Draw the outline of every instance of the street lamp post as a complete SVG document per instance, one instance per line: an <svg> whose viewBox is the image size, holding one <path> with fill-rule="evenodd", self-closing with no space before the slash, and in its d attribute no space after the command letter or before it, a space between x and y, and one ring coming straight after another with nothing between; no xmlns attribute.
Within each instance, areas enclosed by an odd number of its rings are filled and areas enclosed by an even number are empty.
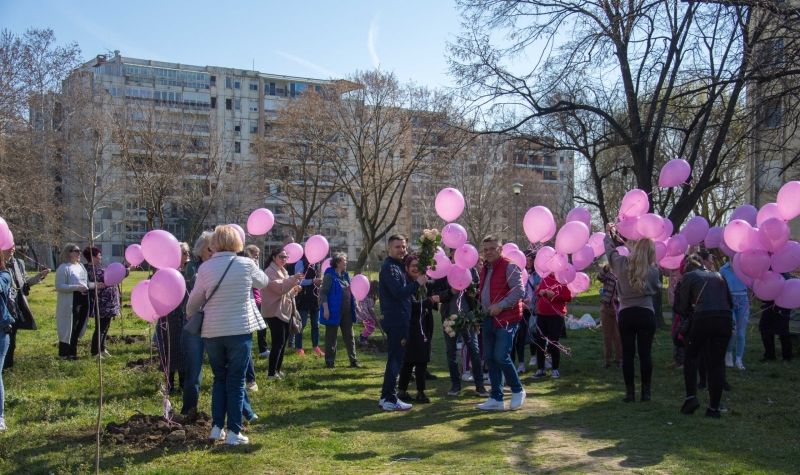
<svg viewBox="0 0 800 475"><path fill-rule="evenodd" d="M519 246L519 232L518 234L519 223L518 214L519 196L521 193L523 186L520 182L516 182L512 184L512 189L514 196L515 215L514 218L514 226L515 234L514 232L515 243Z"/></svg>

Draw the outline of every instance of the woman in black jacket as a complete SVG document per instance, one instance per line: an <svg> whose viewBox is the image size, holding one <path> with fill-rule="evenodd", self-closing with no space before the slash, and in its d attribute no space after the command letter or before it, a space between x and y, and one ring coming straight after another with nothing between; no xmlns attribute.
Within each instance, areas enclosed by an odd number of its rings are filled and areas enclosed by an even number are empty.
<svg viewBox="0 0 800 475"><path fill-rule="evenodd" d="M697 361L699 354L703 355L707 369L708 389L710 398L706 416L716 418L720 417L720 403L725 374L724 358L728 342L732 332L732 300L726 281L718 272L707 270L698 256L690 256L685 265L685 273L676 291L675 311L686 319L687 324L682 324L681 329L687 345L684 366L684 375L686 398L681 408L683 414L692 414L700 405L696 397L697 389Z"/></svg>
<svg viewBox="0 0 800 475"><path fill-rule="evenodd" d="M432 311L435 305L439 303L440 299L439 295L430 295L431 290L429 285L429 296L421 300L417 300L416 294L412 296L411 314L408 339L407 338L403 365L399 374L398 389L398 398L405 402L413 400L407 391L412 372L414 372L417 391L414 401L422 403L431 402L425 394L426 373L431 353L431 342L433 331L433 318ZM410 280L416 280L420 275L417 265L419 259L414 255L409 255L404 258L403 263Z"/></svg>

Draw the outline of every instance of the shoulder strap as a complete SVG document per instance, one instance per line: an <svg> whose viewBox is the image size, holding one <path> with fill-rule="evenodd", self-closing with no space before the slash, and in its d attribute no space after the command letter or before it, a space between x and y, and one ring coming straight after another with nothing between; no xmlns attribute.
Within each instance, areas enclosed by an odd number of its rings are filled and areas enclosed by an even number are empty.
<svg viewBox="0 0 800 475"><path fill-rule="evenodd" d="M227 273L236 257L234 256L229 262L223 274L211 293L206 300L206 305L208 302L213 296L219 287L221 283L224 279ZM205 307L205 303L204 306L202 307Z"/></svg>

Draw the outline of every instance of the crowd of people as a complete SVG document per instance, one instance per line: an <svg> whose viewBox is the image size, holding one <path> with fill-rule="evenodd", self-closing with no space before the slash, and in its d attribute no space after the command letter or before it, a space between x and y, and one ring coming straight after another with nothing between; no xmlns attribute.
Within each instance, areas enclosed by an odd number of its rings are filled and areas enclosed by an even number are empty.
<svg viewBox="0 0 800 475"><path fill-rule="evenodd" d="M520 376L525 370L525 348L530 347L532 379L560 378L567 306L574 295L551 274L540 277L534 269L536 250L526 250L525 272L502 254L501 240L493 234L482 239L480 263L471 271L473 287L465 291L452 288L446 279L431 279L419 270L419 257L411 252L403 235L389 236L386 258L366 298L358 303L353 296L345 253L334 253L326 271L304 259L290 265L284 248L272 249L262 267L258 246L246 246L233 226L222 225L200 235L193 247L181 242L182 258L180 269L188 291L181 306L159 320L154 340L165 376L165 394L181 392L183 416L197 415L204 357L208 360L213 378L211 394L212 429L209 438L233 445L249 443L242 431L244 423L259 419L252 409L249 393L257 392L252 333L257 333L258 354L268 358L267 380L283 380L283 363L286 350L305 355L302 330L310 323L311 351L333 369L337 363L338 338L341 332L350 367L361 368L353 325L360 321L364 328L357 341L364 346L376 328L385 336L387 359L378 405L383 411L407 411L416 403L430 403L426 390L435 332L434 312L439 311L442 323L451 315L479 310L484 315L480 327L461 328L456 334L442 333L450 381L448 396L460 396L464 380L474 382L475 396L486 399L475 407L485 411L517 410L524 405L527 395ZM721 416L726 366L744 370L744 352L751 294L727 263L719 266L721 256L698 248L686 255L680 269L669 273L668 298L675 314L672 329L676 366L683 367L686 396L680 411L688 415L699 409L698 388L709 388L708 417ZM623 401L629 403L637 400L635 362L639 362L639 401L652 399L652 350L664 271L657 266L653 241L646 239L625 242L610 224L605 240L607 262L600 267L600 320L603 333L603 365L621 367L625 389ZM80 339L89 320L96 321L90 353L99 359L110 355L105 344L110 325L121 309L120 286L105 286L103 256L99 248L66 244L55 275L58 357L76 361ZM48 275L47 268L29 278L13 247L0 258L0 356L4 371L13 367L16 331L37 328L26 298L30 289ZM789 311L763 301L759 324L766 360L776 360L775 337L779 336L784 361L792 358L788 327ZM4 430L4 389L0 373L0 430ZM631 251L627 256L619 252L622 243ZM504 387L511 389L507 405ZM381 318L374 311L378 299ZM408 393L413 379L416 393Z"/></svg>

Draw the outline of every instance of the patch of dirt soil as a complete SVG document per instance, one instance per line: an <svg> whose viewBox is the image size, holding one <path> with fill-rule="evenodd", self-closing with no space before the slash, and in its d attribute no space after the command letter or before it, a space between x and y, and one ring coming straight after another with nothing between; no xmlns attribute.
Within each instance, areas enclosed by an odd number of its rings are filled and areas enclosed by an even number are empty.
<svg viewBox="0 0 800 475"><path fill-rule="evenodd" d="M155 357L151 358L140 358L135 360L129 361L125 364L125 368L129 369L138 370L148 370L152 368L159 368L159 360Z"/></svg>
<svg viewBox="0 0 800 475"><path fill-rule="evenodd" d="M105 430L105 439L115 445L123 445L132 446L138 449L151 449L156 447L198 445L210 445L212 441L208 439L211 427L211 420L209 414L201 412L190 416L183 416L179 414L174 414L169 422L160 416L141 414L134 415L127 421L121 424L109 423Z"/></svg>
<svg viewBox="0 0 800 475"><path fill-rule="evenodd" d="M144 335L128 335L123 337L118 335L111 335L107 337L107 343L120 344L118 343L128 344L128 345L140 342L144 342L146 338Z"/></svg>

